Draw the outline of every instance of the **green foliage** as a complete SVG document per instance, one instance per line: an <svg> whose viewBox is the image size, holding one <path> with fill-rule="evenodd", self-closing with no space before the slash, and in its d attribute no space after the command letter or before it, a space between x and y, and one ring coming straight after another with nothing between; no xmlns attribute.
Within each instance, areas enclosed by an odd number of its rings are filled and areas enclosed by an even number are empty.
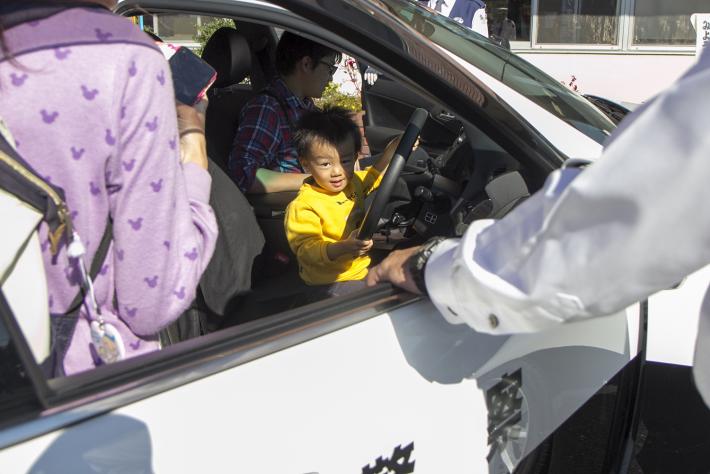
<svg viewBox="0 0 710 474"><path fill-rule="evenodd" d="M203 17L203 21L202 25L198 27L193 38L200 46L194 51L198 56L201 55L203 49L207 41L215 31L222 27L227 27L235 29L234 21L229 18L215 18Z"/></svg>
<svg viewBox="0 0 710 474"><path fill-rule="evenodd" d="M358 96L345 93L341 91L339 85L331 81L326 87L321 98L315 100L316 105L320 108L327 106L338 106L353 111L358 111L362 110L361 98Z"/></svg>

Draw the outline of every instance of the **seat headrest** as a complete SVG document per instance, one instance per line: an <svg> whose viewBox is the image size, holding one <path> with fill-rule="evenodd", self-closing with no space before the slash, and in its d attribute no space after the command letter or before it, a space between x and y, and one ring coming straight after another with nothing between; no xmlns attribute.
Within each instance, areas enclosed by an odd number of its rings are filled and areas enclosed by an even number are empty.
<svg viewBox="0 0 710 474"><path fill-rule="evenodd" d="M250 74L252 63L252 57L248 42L244 36L232 27L222 27L213 33L204 47L201 57L217 71L217 78L213 87L224 87L241 82Z"/></svg>

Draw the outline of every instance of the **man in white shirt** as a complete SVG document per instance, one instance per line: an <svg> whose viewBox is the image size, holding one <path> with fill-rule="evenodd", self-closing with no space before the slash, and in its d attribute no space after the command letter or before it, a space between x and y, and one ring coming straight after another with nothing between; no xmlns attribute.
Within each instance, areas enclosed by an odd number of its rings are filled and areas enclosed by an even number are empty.
<svg viewBox="0 0 710 474"><path fill-rule="evenodd" d="M548 179L544 188L499 221L486 220L474 221L462 239L451 239L393 253L367 275L368 285L387 280L412 291L426 291L443 316L451 323L467 323L477 331L497 334L538 331L572 320L612 314L656 292L674 286L686 276L710 263L710 184L710 136L705 115L710 108L710 49L706 49L697 63L668 90L624 120L612 136L600 158L585 170L555 171ZM710 291L702 304L693 371L697 387L710 406Z"/></svg>
<svg viewBox="0 0 710 474"><path fill-rule="evenodd" d="M441 14L454 20L482 35L488 38L488 28L486 10L486 4L481 0L429 0L423 2L430 8Z"/></svg>

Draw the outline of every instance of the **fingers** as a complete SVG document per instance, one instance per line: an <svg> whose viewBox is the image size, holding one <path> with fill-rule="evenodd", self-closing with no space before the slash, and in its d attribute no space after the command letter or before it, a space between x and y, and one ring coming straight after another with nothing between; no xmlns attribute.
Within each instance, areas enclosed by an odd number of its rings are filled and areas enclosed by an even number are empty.
<svg viewBox="0 0 710 474"><path fill-rule="evenodd" d="M365 81L369 86L373 86L376 81L377 81L379 73L376 69L373 68L368 66L363 75L363 78Z"/></svg>
<svg viewBox="0 0 710 474"><path fill-rule="evenodd" d="M176 108L180 135L184 135L188 133L197 132L204 133L205 125L205 113L207 108L208 102L207 98L202 98L195 106L191 106L176 102Z"/></svg>
<svg viewBox="0 0 710 474"><path fill-rule="evenodd" d="M374 286L380 282L380 272L381 266L377 265L369 270L365 280L367 286L369 287Z"/></svg>
<svg viewBox="0 0 710 474"><path fill-rule="evenodd" d="M373 243L371 240L367 241L359 241L358 239L357 243L357 247L355 252L357 256L362 256L368 253L371 249L373 245Z"/></svg>
<svg viewBox="0 0 710 474"><path fill-rule="evenodd" d="M200 114L203 116L203 121L208 105L208 101L209 103L207 96L205 96L197 102L194 106L195 110Z"/></svg>
<svg viewBox="0 0 710 474"><path fill-rule="evenodd" d="M414 293L420 293L406 268L407 262L411 255L417 251L419 247L415 247L406 249L394 251L389 255L378 265L370 269L366 281L367 285L371 286L384 281L389 281L395 285Z"/></svg>

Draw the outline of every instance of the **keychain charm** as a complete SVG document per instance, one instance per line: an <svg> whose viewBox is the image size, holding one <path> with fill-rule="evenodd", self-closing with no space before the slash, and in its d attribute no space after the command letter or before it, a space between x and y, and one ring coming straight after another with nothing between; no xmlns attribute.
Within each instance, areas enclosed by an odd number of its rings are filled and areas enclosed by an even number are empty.
<svg viewBox="0 0 710 474"><path fill-rule="evenodd" d="M121 336L117 329L112 324L93 320L90 324L92 344L103 363L108 364L125 359L125 346Z"/></svg>
<svg viewBox="0 0 710 474"><path fill-rule="evenodd" d="M84 296L84 304L87 318L90 322L91 341L98 356L104 364L108 364L125 359L125 346L122 338L115 326L104 321L94 292L93 283L87 271L83 257L86 253L86 249L76 231L74 231L66 253L70 258L78 261L78 265L82 280L81 285Z"/></svg>

